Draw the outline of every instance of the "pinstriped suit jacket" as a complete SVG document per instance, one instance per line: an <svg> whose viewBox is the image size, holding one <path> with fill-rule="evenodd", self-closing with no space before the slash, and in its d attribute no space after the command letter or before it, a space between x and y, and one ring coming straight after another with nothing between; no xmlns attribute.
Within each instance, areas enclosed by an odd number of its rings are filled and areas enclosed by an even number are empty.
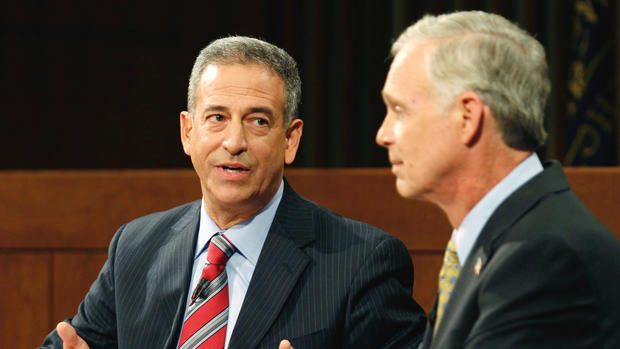
<svg viewBox="0 0 620 349"><path fill-rule="evenodd" d="M402 242L372 226L344 218L297 195L286 182L284 193L258 261L229 344L229 349L267 348L275 349L282 338L290 339L296 349L313 348L401 348L415 346L421 339L425 324L424 312L412 299L413 268L409 254ZM111 241L108 259L73 319L68 319L92 348L175 348L180 331L190 279L193 253L198 227L200 201L196 201L175 208L136 219L120 228ZM63 348L60 340L54 330L45 340L44 347Z"/></svg>

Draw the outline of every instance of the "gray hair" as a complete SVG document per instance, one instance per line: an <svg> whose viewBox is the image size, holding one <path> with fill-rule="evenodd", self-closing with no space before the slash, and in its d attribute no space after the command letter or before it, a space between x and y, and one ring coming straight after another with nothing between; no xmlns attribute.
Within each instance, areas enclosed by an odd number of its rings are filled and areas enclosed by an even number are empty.
<svg viewBox="0 0 620 349"><path fill-rule="evenodd" d="M285 102L283 106L284 123L288 124L296 117L301 94L301 81L295 60L281 48L261 40L249 37L239 36L230 36L213 41L199 53L192 69L188 89L188 111L194 113L196 92L202 74L205 68L212 64L260 64L266 66L280 77L284 84Z"/></svg>
<svg viewBox="0 0 620 349"><path fill-rule="evenodd" d="M429 42L436 43L426 62L426 68L431 82L435 89L434 94L446 109L460 93L470 90L476 92L491 109L498 123L504 142L510 147L523 150L534 150L543 144L547 136L544 126L544 110L550 91L550 84L544 48L538 41L516 25L501 16L478 11L468 11L435 16L427 15L405 30L393 44L391 52L394 57L405 46L413 42Z"/></svg>

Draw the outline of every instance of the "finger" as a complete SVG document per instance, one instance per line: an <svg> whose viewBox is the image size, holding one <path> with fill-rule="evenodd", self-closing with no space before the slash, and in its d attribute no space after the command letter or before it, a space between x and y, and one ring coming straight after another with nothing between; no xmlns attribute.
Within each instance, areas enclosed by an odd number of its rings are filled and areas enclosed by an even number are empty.
<svg viewBox="0 0 620 349"><path fill-rule="evenodd" d="M89 348L85 341L80 337L77 334L74 328L69 324L65 322L60 322L56 328L58 334L62 340L64 349L85 349Z"/></svg>
<svg viewBox="0 0 620 349"><path fill-rule="evenodd" d="M294 349L291 344L288 340L282 340L279 345L279 349Z"/></svg>

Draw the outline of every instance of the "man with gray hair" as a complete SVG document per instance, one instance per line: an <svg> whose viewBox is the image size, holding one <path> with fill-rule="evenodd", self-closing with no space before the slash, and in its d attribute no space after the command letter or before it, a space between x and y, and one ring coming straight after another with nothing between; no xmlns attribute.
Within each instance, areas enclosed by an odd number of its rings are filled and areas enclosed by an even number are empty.
<svg viewBox="0 0 620 349"><path fill-rule="evenodd" d="M620 348L620 281L620 242L596 220L570 189L560 164L556 162L541 163L535 151L545 140L543 110L550 90L544 50L540 43L522 29L500 16L476 11L425 17L405 30L392 46L393 59L382 93L387 112L376 138L377 143L387 149L398 192L402 197L433 202L444 211L454 229L447 247L439 279L438 299L431 314L422 348L568 348Z"/></svg>
<svg viewBox="0 0 620 349"><path fill-rule="evenodd" d="M180 113L181 141L186 154L190 156L202 189L203 199L165 211L139 218L121 227L112 239L108 259L74 317L60 323L42 345L48 348L240 348L276 348L282 338L288 338L299 348L355 347L360 348L402 348L421 342L425 320L424 312L412 299L413 268L407 248L399 240L372 226L344 218L296 194L283 178L284 165L293 162L301 139L303 122L296 117L301 91L301 84L295 61L283 50L263 41L246 37L229 37L213 41L199 54L191 74L188 92L188 110Z"/></svg>

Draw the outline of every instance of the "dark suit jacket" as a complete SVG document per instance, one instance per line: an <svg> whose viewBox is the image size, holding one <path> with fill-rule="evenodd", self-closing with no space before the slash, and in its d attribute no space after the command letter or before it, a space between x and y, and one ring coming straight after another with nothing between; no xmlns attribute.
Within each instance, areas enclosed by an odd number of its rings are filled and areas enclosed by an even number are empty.
<svg viewBox="0 0 620 349"><path fill-rule="evenodd" d="M258 261L229 344L230 349L268 348L277 349L280 339L290 339L296 349L313 348L348 348L409 347L422 340L425 318L424 312L412 299L413 268L409 254L402 242L372 226L344 218L301 197L285 184L284 193ZM200 202L196 201L170 210L142 217L122 226L111 241L108 259L73 319L68 319L92 348L175 348L179 334L186 303L198 227ZM44 347L63 348L54 330L45 340Z"/></svg>
<svg viewBox="0 0 620 349"><path fill-rule="evenodd" d="M558 162L546 163L544 172L533 178L506 199L492 215L483 229L463 267L448 304L441 323L433 339L432 332L436 311L431 312L430 323L421 348L620 348L620 242L596 220L571 190Z"/></svg>

